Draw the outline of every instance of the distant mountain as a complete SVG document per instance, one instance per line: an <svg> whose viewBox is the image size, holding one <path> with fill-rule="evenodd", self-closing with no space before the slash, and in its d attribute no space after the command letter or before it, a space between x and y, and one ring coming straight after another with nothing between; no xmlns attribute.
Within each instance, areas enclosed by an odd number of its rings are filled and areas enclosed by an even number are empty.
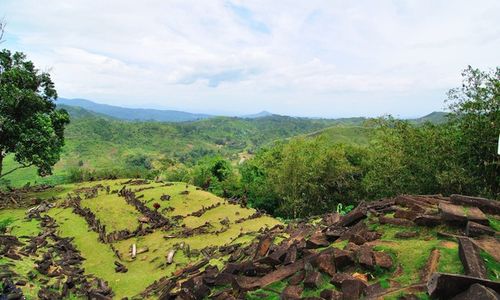
<svg viewBox="0 0 500 300"><path fill-rule="evenodd" d="M194 120L206 119L212 117L211 115L203 114L195 114L186 112L171 110L144 109L140 108L128 108L96 103L92 101L84 99L71 99L59 98L56 104L60 104L83 108L87 110L119 119L133 121L150 121L173 122L196 121Z"/></svg>
<svg viewBox="0 0 500 300"><path fill-rule="evenodd" d="M254 114L252 114L240 116L241 118L252 119L266 117L272 116L273 114L267 111L261 111L261 112Z"/></svg>
<svg viewBox="0 0 500 300"><path fill-rule="evenodd" d="M93 118L113 119L117 119L107 115L95 112L78 106L74 106L63 104L57 103L57 107L66 110L69 114L71 118L72 119Z"/></svg>
<svg viewBox="0 0 500 300"><path fill-rule="evenodd" d="M447 120L448 113L444 112L438 112L436 111L424 116L419 118L411 119L409 121L416 124L421 124L427 122L433 123L436 124L441 124L446 122Z"/></svg>

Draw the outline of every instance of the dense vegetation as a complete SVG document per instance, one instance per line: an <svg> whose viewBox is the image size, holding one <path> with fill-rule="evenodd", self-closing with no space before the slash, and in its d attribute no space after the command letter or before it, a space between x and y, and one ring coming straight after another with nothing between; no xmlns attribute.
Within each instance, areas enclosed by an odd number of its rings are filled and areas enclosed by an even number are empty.
<svg viewBox="0 0 500 300"><path fill-rule="evenodd" d="M262 150L240 167L240 175L227 169L224 174L235 174L220 181L214 173L206 172L207 176L205 181L197 179L197 182L206 182L225 187L224 194L248 197L250 205L284 217L304 217L335 209L339 203L348 203L366 199L373 199L405 193L421 194L460 193L498 198L500 182L500 160L497 154L497 140L500 129L500 69L487 73L469 67L464 73L464 84L462 88L450 91L450 121L440 124L427 123L416 125L406 121L384 118L371 122L372 139L368 146L341 144L323 134L295 138L287 142L281 142ZM202 162L207 170L213 170L213 165L222 163L216 161Z"/></svg>

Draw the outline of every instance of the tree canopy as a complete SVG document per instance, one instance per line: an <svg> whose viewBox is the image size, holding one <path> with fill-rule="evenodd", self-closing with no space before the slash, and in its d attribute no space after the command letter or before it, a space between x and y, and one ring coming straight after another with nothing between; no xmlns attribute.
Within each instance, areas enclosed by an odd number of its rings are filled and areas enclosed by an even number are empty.
<svg viewBox="0 0 500 300"><path fill-rule="evenodd" d="M61 151L64 144L64 127L69 121L69 117L66 111L57 108L54 102L57 98L57 93L49 74L38 70L31 61L27 60L25 54L18 52L13 53L5 49L0 52L0 178L20 168L31 166L37 166L39 175L43 176L51 174L53 165L59 160ZM8 153L13 153L19 166L3 173L2 166L3 160Z"/></svg>

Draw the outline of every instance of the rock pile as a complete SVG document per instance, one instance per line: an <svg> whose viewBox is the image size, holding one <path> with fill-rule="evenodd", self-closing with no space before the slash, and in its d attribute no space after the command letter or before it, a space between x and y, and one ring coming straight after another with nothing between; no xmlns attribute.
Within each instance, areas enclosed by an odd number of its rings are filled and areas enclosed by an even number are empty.
<svg viewBox="0 0 500 300"><path fill-rule="evenodd" d="M209 296L213 299L244 299L247 292L266 287L273 283L286 280L287 285L280 295L281 299L300 299L304 289L320 289L327 280L339 290L325 289L320 291L321 299L343 299L376 298L396 292L409 293L427 290L432 297L466 299L479 299L475 295L488 295L489 299L498 299L500 283L487 280L486 271L478 246L473 237L498 234L489 224L483 209L490 213L498 213L496 201L457 195L446 197L438 195L427 195L417 196L403 195L394 198L359 204L356 208L343 217L335 212L324 215L322 220L313 224L304 222L292 223L285 227L277 226L262 233L256 242L246 247L235 245L219 247L218 254L230 255L227 263L222 269L212 266L181 272L171 278L161 280L148 288L143 295L156 295L163 299L201 299ZM381 237L382 233L370 229L365 219L379 223L413 230L416 226L433 226L444 224L456 229L457 234L450 235L458 241L459 253L466 275L459 275L436 273L440 251L434 250L430 253L428 261L421 273L421 281L408 287L394 286L382 287L380 283L369 284L366 274L374 274L379 270L386 270L396 275L401 271L393 256L383 251L376 251L373 247ZM402 240L419 236L418 230L402 231L395 235ZM344 249L330 247L333 242L346 241ZM289 236L278 243L273 242L284 235Z"/></svg>

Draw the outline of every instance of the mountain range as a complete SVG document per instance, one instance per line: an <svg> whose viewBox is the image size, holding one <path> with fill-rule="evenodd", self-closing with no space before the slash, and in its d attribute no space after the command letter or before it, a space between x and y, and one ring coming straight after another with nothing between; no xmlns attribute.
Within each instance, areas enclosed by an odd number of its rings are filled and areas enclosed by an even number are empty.
<svg viewBox="0 0 500 300"><path fill-rule="evenodd" d="M147 121L170 122L183 122L194 121L212 118L218 116L207 114L199 114L174 110L149 109L143 108L129 108L104 104L97 103L93 101L85 99L75 99L59 98L57 101L58 106L67 109L73 117L86 117L95 114L103 118L109 118L130 121ZM428 121L435 123L441 123L446 121L446 112L433 112L425 116L413 119L408 119L410 122L419 124ZM255 119L276 116L272 113L265 110L255 114L242 115L237 117L244 119ZM338 118L338 120L347 121L347 123L358 123L367 119L359 116L354 118ZM302 118L305 119L318 119L316 118Z"/></svg>

